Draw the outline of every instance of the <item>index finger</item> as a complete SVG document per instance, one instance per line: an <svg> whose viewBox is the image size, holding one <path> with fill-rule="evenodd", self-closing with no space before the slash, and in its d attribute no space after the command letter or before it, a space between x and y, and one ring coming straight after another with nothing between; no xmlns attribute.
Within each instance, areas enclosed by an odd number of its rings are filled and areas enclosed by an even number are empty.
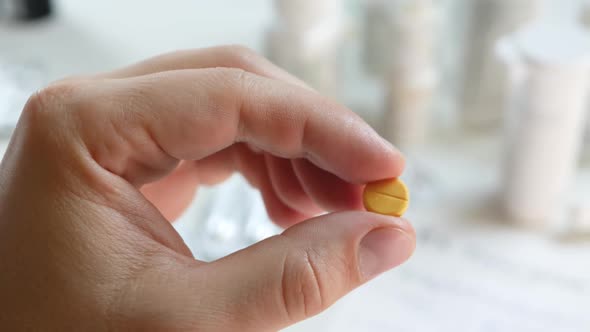
<svg viewBox="0 0 590 332"><path fill-rule="evenodd" d="M105 168L136 184L143 184L154 179L154 174L145 170L162 170L170 165L167 156L179 160L198 160L213 154L237 142L247 142L277 156L285 158L303 158L351 183L360 183L400 176L404 163L401 154L381 137L355 113L340 105L304 88L259 76L242 70L217 68L209 69L171 71L131 78L91 82L85 87L69 87L69 95L80 108L93 111L80 113L85 119L77 125L90 131L92 139L85 139L85 145L92 148L94 158ZM114 144L119 153L112 154Z"/></svg>
<svg viewBox="0 0 590 332"><path fill-rule="evenodd" d="M115 70L110 72L94 75L94 78L101 78L105 79L114 78L125 78L151 74L159 72L188 69L219 68L238 68L255 74L273 79L281 80L293 84L308 88L305 83L247 47L236 45L226 45L200 49L193 49L177 51L157 56L140 62L127 67Z"/></svg>

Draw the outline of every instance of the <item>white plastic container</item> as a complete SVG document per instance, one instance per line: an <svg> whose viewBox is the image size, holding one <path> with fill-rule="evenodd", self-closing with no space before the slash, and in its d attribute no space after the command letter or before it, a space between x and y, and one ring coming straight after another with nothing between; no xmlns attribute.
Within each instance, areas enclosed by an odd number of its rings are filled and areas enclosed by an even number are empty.
<svg viewBox="0 0 590 332"><path fill-rule="evenodd" d="M342 17L344 10L343 0L275 0L274 3L276 11L282 23L293 30L304 30L312 28L322 23L327 17Z"/></svg>
<svg viewBox="0 0 590 332"><path fill-rule="evenodd" d="M387 103L385 121L385 135L390 141L403 149L410 149L423 143L427 136L431 117L431 105L436 92L438 77L438 68L435 58L436 36L436 29L438 22L438 12L433 0L415 0L411 1L397 1L390 30L391 42L397 47L389 54L387 72L384 77L384 82L386 87Z"/></svg>
<svg viewBox="0 0 590 332"><path fill-rule="evenodd" d="M399 0L365 0L363 3L363 30L362 37L363 59L364 65L368 73L373 76L381 79L388 70L388 58L395 48L391 36L394 6L392 5Z"/></svg>
<svg viewBox="0 0 590 332"><path fill-rule="evenodd" d="M312 27L304 29L294 29L287 25L278 22L269 29L266 38L266 53L270 60L300 78L322 94L335 95L339 89L340 73L338 69L339 61L338 55L341 50L345 31L345 22L340 15L334 15L326 18L322 22Z"/></svg>
<svg viewBox="0 0 590 332"><path fill-rule="evenodd" d="M590 2L586 2L581 6L580 17L580 22L584 25L589 29L590 29Z"/></svg>
<svg viewBox="0 0 590 332"><path fill-rule="evenodd" d="M515 224L538 229L550 229L563 227L564 217L567 213L568 195L576 172L585 125L586 103L590 86L590 36L578 27L561 25L531 25L498 42L498 52L509 68L511 83L511 93L506 121L506 157L503 178L503 205L508 216Z"/></svg>
<svg viewBox="0 0 590 332"><path fill-rule="evenodd" d="M463 70L460 92L460 118L463 126L469 128L499 127L501 123L504 96L503 89L507 81L507 74L502 65L494 54L494 46L499 38L515 31L519 28L540 16L543 0L479 0L473 2L471 18L466 43L465 66Z"/></svg>
<svg viewBox="0 0 590 332"><path fill-rule="evenodd" d="M588 34L590 34L590 2L585 2L581 7L579 18L581 24L585 27ZM587 155L590 155L590 116L587 120L585 138L585 149L584 153ZM590 112L590 99L587 106Z"/></svg>

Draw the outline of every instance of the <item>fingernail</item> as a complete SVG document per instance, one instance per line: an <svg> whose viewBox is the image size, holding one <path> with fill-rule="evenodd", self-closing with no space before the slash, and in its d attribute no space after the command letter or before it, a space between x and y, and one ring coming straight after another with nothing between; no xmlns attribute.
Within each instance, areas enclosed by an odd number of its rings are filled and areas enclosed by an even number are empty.
<svg viewBox="0 0 590 332"><path fill-rule="evenodd" d="M359 264L361 272L366 279L370 279L405 262L412 254L415 248L415 240L403 231L397 228L391 227L384 227L369 232L362 240L359 247Z"/></svg>

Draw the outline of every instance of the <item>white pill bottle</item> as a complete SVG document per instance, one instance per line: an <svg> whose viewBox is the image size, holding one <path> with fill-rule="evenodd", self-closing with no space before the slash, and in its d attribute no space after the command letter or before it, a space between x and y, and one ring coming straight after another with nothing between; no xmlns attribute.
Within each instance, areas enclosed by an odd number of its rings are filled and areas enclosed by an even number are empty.
<svg viewBox="0 0 590 332"><path fill-rule="evenodd" d="M505 134L506 150L503 172L503 187L502 204L509 219L518 225L537 229L548 230L562 227L567 213L568 196L575 177L584 133L588 92L590 87L590 36L579 27L572 24L548 25L538 23L530 25L499 41L497 50L500 57L508 67L510 75L510 90L505 123Z"/></svg>

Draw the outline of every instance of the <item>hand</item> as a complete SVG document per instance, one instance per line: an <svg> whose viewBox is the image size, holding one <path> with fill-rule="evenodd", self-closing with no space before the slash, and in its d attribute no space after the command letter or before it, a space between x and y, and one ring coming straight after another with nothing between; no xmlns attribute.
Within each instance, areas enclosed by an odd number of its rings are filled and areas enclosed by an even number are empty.
<svg viewBox="0 0 590 332"><path fill-rule="evenodd" d="M361 184L402 174L403 157L351 111L314 93L300 82L253 53L237 46L170 53L115 72L60 81L33 95L27 104L0 168L0 327L4 330L84 331L115 330L274 331L315 315L354 288L406 260L415 247L415 232L406 221L358 211L361 207ZM261 191L270 217L281 226L290 227L283 233L213 263L197 262L170 223L188 205L198 185L218 183L237 170ZM323 210L336 212L305 221Z"/></svg>

